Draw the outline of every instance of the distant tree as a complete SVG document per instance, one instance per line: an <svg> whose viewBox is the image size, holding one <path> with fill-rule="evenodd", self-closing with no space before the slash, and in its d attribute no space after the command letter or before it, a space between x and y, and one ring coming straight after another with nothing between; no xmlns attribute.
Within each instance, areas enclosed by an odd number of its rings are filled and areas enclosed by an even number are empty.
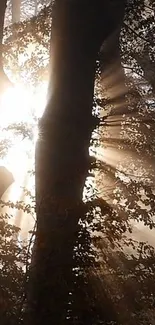
<svg viewBox="0 0 155 325"><path fill-rule="evenodd" d="M38 11L38 1L36 0L34 0L35 5L35 9L34 11L35 17L37 15Z"/></svg>
<svg viewBox="0 0 155 325"><path fill-rule="evenodd" d="M0 48L0 57L1 71L2 69L2 44L3 36L4 20L5 13L7 2L7 0L2 0L0 4L0 45L1 43Z"/></svg>
<svg viewBox="0 0 155 325"><path fill-rule="evenodd" d="M7 0L2 0L0 4L0 92L4 90L5 86L10 84L10 83L7 77L4 72L3 68L2 51L3 53L2 46L3 36L4 22L5 12L6 10Z"/></svg>
<svg viewBox="0 0 155 325"><path fill-rule="evenodd" d="M8 171L5 167L1 166L0 169L0 198L1 200L2 196L9 186L13 183L14 179L12 173Z"/></svg>
<svg viewBox="0 0 155 325"><path fill-rule="evenodd" d="M21 0L11 0L12 6L12 23L16 23L20 21L21 4Z"/></svg>

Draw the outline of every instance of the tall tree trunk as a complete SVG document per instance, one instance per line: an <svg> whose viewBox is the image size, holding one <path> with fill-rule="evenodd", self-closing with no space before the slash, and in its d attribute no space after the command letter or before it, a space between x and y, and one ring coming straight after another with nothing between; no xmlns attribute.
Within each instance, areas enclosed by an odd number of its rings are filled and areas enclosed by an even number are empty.
<svg viewBox="0 0 155 325"><path fill-rule="evenodd" d="M96 59L102 42L115 27L120 17L120 10L117 19L111 16L111 11L107 12L106 2L99 0L94 2L77 0L73 1L67 1L56 0L53 16L52 43L52 67L48 103L40 124L40 134L36 150L36 196L37 226L36 241L30 275L28 303L29 304L27 321L34 325L44 324L63 325L69 320L73 323L69 313L72 308L72 294L74 282L73 271L74 263L73 250L76 245L78 233L78 224L82 211L82 199L84 183L90 166L88 150L92 131L95 125L92 112Z"/></svg>
<svg viewBox="0 0 155 325"><path fill-rule="evenodd" d="M20 21L21 5L21 0L11 0L12 6L12 21L13 25L14 23L18 23Z"/></svg>

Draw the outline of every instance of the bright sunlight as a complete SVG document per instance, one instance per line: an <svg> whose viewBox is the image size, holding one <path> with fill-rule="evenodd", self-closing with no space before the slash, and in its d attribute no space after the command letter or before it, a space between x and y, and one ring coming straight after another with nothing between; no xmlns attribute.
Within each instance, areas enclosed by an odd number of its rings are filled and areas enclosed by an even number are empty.
<svg viewBox="0 0 155 325"><path fill-rule="evenodd" d="M2 97L1 104L0 117L3 136L9 126L19 123L25 123L31 128L32 134L32 139L23 139L16 134L13 133L14 130L10 128L8 140L11 139L12 145L4 162L13 174L16 181L20 181L26 171L30 166L30 162L33 158L34 152L34 146L37 139L37 122L38 118L42 115L43 110L45 106L46 92L46 84L44 83L38 91L33 91L21 85L17 85L13 87L6 90Z"/></svg>
<svg viewBox="0 0 155 325"><path fill-rule="evenodd" d="M37 123L43 112L46 101L46 95L47 83L43 82L40 87L35 88L23 86L22 84L17 84L14 86L6 89L1 99L0 118L1 122L0 136L0 140L7 139L9 145L7 153L0 161L0 165L5 167L12 172L14 179L14 183L7 189L2 198L6 202L9 200L15 204L18 201L22 200L25 204L30 202L29 201L24 192L24 188L31 191L34 191L34 176L29 172L32 172L34 168L34 156L35 144L37 139L38 133ZM22 240L27 240L29 231L33 228L34 222L32 214L29 214L7 206L3 208L3 212L9 213L12 217L10 220L11 223L21 228L20 236Z"/></svg>

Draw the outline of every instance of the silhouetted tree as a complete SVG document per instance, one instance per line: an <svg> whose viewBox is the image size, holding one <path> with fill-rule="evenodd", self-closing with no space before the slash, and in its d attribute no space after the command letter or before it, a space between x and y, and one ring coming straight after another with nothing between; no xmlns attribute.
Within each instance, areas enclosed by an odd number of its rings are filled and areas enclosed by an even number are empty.
<svg viewBox="0 0 155 325"><path fill-rule="evenodd" d="M73 270L74 266L73 251L76 244L79 228L79 220L82 213L82 202L83 190L88 171L90 167L90 161L88 152L91 134L97 120L92 115L92 110L96 62L102 42L108 37L122 20L124 11L124 2L112 2L99 1L91 3L87 1L56 1L53 10L51 60L51 78L49 86L48 103L40 123L40 138L37 145L36 154L36 199L37 223L36 240L30 277L29 294L29 319L34 324L46 323L63 324L74 319L69 313L69 306L71 302L70 296L75 285ZM78 323L91 322L89 314L83 312Z"/></svg>

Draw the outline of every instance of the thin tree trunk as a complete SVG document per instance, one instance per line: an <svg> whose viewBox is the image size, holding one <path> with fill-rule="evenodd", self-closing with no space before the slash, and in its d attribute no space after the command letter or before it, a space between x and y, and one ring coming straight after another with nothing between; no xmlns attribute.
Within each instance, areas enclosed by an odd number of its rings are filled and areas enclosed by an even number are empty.
<svg viewBox="0 0 155 325"><path fill-rule="evenodd" d="M4 25L5 13L7 4L7 0L0 0L0 94L3 93L6 88L6 87L11 85L11 83L8 78L5 74L4 70L3 69L3 57L2 59L3 52L3 48L2 44L3 40L3 35Z"/></svg>
<svg viewBox="0 0 155 325"><path fill-rule="evenodd" d="M2 47L3 35L4 23L5 13L7 2L7 0L1 0L0 3L0 73L3 69L2 68L3 65L2 64Z"/></svg>
<svg viewBox="0 0 155 325"><path fill-rule="evenodd" d="M48 104L40 124L40 136L36 150L36 181L37 227L36 242L34 250L28 293L28 316L25 320L34 325L48 324L61 325L68 323L69 319L73 324L73 319L69 312L72 308L72 294L75 281L73 274L74 260L73 250L76 245L79 227L78 223L82 212L82 199L84 183L90 166L88 150L92 131L95 126L95 122L92 113L96 61L101 44L114 27L104 13L106 6L103 1L97 1L92 4L88 1L64 1L58 0L55 5L52 34L52 68ZM113 17L111 18L113 24Z"/></svg>
<svg viewBox="0 0 155 325"><path fill-rule="evenodd" d="M21 0L11 0L12 2L12 21L13 25L14 23L18 23L20 21L21 7Z"/></svg>
<svg viewBox="0 0 155 325"><path fill-rule="evenodd" d="M36 16L38 12L38 1L36 0L34 0L35 9L34 12L35 17Z"/></svg>

